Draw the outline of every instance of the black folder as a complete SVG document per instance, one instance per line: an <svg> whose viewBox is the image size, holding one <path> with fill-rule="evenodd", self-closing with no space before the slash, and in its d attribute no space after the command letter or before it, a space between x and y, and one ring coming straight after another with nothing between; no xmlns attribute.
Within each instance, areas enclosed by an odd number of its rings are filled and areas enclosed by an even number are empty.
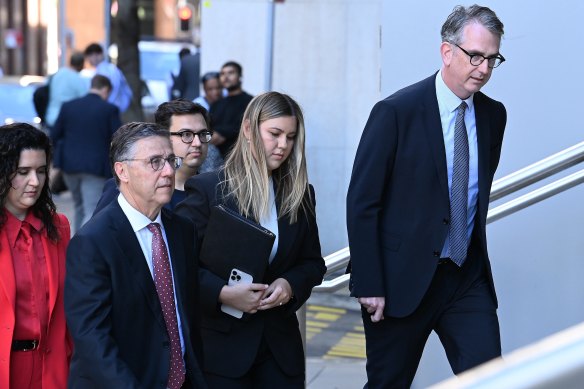
<svg viewBox="0 0 584 389"><path fill-rule="evenodd" d="M269 258L275 239L274 233L225 206L217 205L212 208L200 251L200 260L203 266L224 280L228 280L232 270L236 268L249 274L253 277L253 282L258 283L262 282L269 262Z"/></svg>

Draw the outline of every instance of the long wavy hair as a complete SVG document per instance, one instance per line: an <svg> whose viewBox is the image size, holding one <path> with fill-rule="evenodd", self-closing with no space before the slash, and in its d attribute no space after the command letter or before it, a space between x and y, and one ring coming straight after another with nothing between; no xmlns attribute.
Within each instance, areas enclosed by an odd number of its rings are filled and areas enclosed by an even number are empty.
<svg viewBox="0 0 584 389"><path fill-rule="evenodd" d="M244 114L239 136L225 163L225 180L223 184L228 196L233 196L242 215L258 221L264 216L268 214L270 209L269 198L269 174L260 131L260 124L271 119L290 116L296 118L297 124L293 147L290 154L280 167L271 172L276 189L275 196L280 205L278 218L289 217L291 224L296 222L300 211L305 213L314 211L308 188L308 177L305 158L305 133L304 120L301 108L290 96L276 92L268 92L255 97L249 104ZM245 125L249 127L249 142L243 134ZM252 153L252 147L259 152Z"/></svg>
<svg viewBox="0 0 584 389"><path fill-rule="evenodd" d="M50 140L46 134L30 125L25 123L15 123L7 125L0 126L0 203L2 206L0 209L0 230L4 227L7 219L6 210L4 206L9 192L12 187L12 181L17 172L22 150L40 150L45 151L47 167L47 178L41 190L40 196L36 202L31 208L32 213L41 220L46 230L47 235L52 241L57 242L60 238L58 231L53 219L56 212L56 208L51 196L49 185L49 167L51 159L52 151Z"/></svg>

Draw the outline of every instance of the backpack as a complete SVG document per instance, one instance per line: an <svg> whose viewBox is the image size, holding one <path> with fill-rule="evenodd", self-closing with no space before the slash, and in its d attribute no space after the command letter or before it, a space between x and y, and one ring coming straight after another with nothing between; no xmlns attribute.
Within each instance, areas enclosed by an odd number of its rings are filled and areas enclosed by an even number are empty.
<svg viewBox="0 0 584 389"><path fill-rule="evenodd" d="M35 110L42 123L45 123L45 118L50 97L50 83L51 77L46 84L40 86L34 91L33 96L33 102Z"/></svg>

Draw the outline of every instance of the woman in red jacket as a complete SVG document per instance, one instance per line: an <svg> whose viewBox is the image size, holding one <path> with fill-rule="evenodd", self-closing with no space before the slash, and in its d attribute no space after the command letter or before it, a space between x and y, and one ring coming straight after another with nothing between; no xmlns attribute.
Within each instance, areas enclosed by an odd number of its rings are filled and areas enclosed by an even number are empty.
<svg viewBox="0 0 584 389"><path fill-rule="evenodd" d="M0 127L0 361L0 388L21 389L66 389L69 362L72 346L66 327L63 303L63 287L65 272L65 251L70 238L69 223L65 216L57 214L49 191L48 174L51 151L49 138L42 132L27 124L17 123Z"/></svg>

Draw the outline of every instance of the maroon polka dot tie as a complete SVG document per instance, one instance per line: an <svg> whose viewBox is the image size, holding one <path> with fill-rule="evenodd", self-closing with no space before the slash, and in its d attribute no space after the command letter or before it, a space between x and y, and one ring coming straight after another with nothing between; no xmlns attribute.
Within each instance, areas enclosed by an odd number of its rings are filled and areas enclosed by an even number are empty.
<svg viewBox="0 0 584 389"><path fill-rule="evenodd" d="M170 389L179 389L185 381L185 368L182 353L179 335L173 287L173 282L167 248L161 234L160 225L157 223L150 223L147 228L153 233L152 242L152 253L154 273L154 281L159 298L170 342L170 366L167 387Z"/></svg>

